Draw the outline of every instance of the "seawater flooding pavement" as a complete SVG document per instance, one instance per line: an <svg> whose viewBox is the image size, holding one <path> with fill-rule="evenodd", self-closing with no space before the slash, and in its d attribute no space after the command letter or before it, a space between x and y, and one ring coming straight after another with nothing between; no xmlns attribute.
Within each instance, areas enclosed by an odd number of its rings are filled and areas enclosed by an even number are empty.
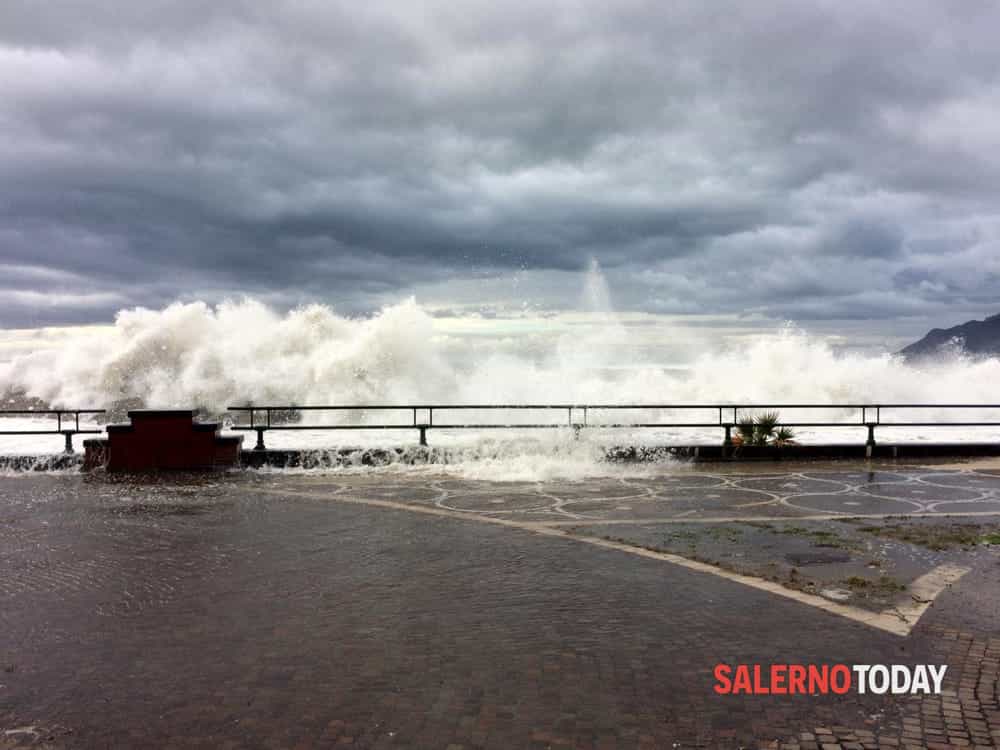
<svg viewBox="0 0 1000 750"><path fill-rule="evenodd" d="M1000 743L1000 563L995 542L1000 522L1000 471L987 465L911 466L846 464L693 467L576 481L498 482L472 480L437 471L306 474L238 472L222 475L126 478L73 473L0 478L0 747L371 747L376 748L993 747ZM943 695L718 695L713 669L719 664L947 664Z"/></svg>

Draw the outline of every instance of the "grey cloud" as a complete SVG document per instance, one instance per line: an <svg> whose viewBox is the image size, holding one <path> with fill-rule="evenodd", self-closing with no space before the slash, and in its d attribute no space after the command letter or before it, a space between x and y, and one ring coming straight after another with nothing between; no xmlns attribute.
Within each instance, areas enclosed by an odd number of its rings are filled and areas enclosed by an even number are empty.
<svg viewBox="0 0 1000 750"><path fill-rule="evenodd" d="M830 253L838 255L872 257L891 257L900 255L905 237L903 231L893 223L860 217L847 220L835 228L828 240Z"/></svg>
<svg viewBox="0 0 1000 750"><path fill-rule="evenodd" d="M108 319L115 304L164 304L175 298L251 293L284 305L316 298L360 312L417 289L445 307L455 278L469 285L468 304L517 303L516 295L541 308L574 304L560 279L598 257L608 273L616 299L630 309L686 313L741 313L809 319L894 318L953 304L992 310L1000 285L987 257L1000 239L996 196L1000 61L992 30L1000 24L1000 10L992 3L893 2L863 5L826 2L730 5L573 2L552 7L531 3L426 4L294 2L140 3L9 0L0 11L0 266L42 269L73 278L18 272L0 280L0 326ZM514 273L536 281L513 286L495 280Z"/></svg>

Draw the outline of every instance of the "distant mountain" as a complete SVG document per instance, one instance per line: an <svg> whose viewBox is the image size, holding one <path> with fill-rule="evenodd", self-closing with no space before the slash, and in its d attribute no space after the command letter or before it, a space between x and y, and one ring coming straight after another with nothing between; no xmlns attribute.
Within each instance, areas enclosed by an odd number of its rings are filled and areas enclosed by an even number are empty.
<svg viewBox="0 0 1000 750"><path fill-rule="evenodd" d="M918 359L936 354L947 348L956 348L971 354L1000 355L1000 313L981 320L974 320L946 329L932 329L921 339L900 350L898 354L909 360Z"/></svg>

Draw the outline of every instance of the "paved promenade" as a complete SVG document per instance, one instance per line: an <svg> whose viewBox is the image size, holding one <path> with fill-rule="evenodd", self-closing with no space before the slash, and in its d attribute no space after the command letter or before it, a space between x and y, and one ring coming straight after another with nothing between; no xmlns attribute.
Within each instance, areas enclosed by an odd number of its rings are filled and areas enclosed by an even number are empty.
<svg viewBox="0 0 1000 750"><path fill-rule="evenodd" d="M887 514L922 515L925 522L1000 522L1000 472L932 469L859 471L846 466L765 474L692 470L579 483L495 484L420 472L311 476L242 474L142 482L70 475L0 478L0 747L135 747L376 748L992 747L999 745L1000 557L985 546L947 551L952 578L913 571L932 597L897 617L707 564L632 539L637 529L750 521L836 523L835 517L858 516L882 525ZM718 663L946 663L945 696L920 698L867 696L718 696L712 669ZM938 558L920 557L929 572L941 568Z"/></svg>

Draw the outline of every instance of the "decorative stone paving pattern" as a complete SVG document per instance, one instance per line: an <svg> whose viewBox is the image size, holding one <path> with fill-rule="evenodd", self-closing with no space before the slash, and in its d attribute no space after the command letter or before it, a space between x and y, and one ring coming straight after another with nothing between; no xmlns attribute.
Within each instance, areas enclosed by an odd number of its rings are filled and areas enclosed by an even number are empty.
<svg viewBox="0 0 1000 750"><path fill-rule="evenodd" d="M643 520L667 522L673 519L691 520L764 515L793 518L818 514L834 516L948 514L1000 514L1000 475L976 470L939 471L924 469L870 472L821 470L744 474L681 470L671 475L642 478L602 478L593 482L491 483L444 479L428 473L424 487L414 491L411 479L394 480L392 476L331 478L326 476L308 482L331 493L348 493L367 498L389 497L407 502L431 504L442 509L504 517L532 512L538 521Z"/></svg>

